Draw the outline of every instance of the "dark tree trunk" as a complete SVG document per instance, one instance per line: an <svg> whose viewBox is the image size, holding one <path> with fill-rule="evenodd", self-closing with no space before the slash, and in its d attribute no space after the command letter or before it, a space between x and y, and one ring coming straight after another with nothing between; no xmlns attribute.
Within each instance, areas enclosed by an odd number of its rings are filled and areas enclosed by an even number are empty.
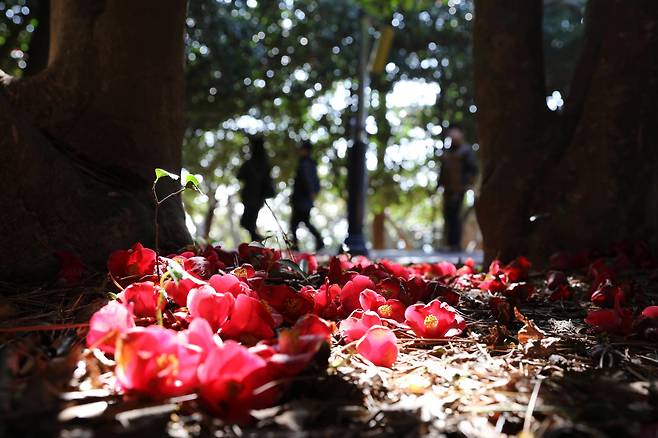
<svg viewBox="0 0 658 438"><path fill-rule="evenodd" d="M0 225L0 245L3 249L0 274L4 278L42 277L56 269L53 251L72 251L92 266L101 266L111 250L128 247L137 240L151 246L154 240L153 203L150 192L154 168L159 167L175 172L180 170L183 127L183 41L185 1L174 1L165 8L156 0L135 1L128 7L120 1L53 0L51 6L49 59L47 69L20 81L4 75L0 89L0 143L5 153L4 167L0 175L0 203L4 217ZM160 243L166 249L189 243L180 197L169 201L160 211Z"/></svg>
<svg viewBox="0 0 658 438"><path fill-rule="evenodd" d="M27 64L24 74L27 76L33 75L41 71L47 66L49 54L50 30L50 0L38 0L30 3L32 9L35 10L35 16L37 20L37 26L30 41Z"/></svg>
<svg viewBox="0 0 658 438"><path fill-rule="evenodd" d="M658 3L648 0L629 2L618 0L600 0L588 2L585 46L562 114L549 114L546 109L541 44L541 0L512 0L492 2L480 0L476 2L475 41L476 93L483 177L477 208L487 258L499 257L507 259L523 253L541 261L554 251L598 247L620 240L645 240L658 250L658 109Z"/></svg>

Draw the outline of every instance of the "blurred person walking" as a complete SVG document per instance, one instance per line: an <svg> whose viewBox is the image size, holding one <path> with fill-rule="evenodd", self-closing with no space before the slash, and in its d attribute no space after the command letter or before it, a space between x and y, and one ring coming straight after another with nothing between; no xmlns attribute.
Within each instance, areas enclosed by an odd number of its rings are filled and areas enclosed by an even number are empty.
<svg viewBox="0 0 658 438"><path fill-rule="evenodd" d="M296 233L300 223L304 223L309 231L315 237L316 251L318 251L325 247L321 234L310 222L310 212L313 207L314 201L320 189L320 184L317 172L317 166L315 161L311 157L312 146L309 140L304 140L298 150L299 158L291 200L292 206L292 214L290 228L290 233L294 249L298 249L298 242Z"/></svg>
<svg viewBox="0 0 658 438"><path fill-rule="evenodd" d="M242 187L240 193L242 202L244 206L244 211L239 224L249 232L252 241L262 241L263 237L257 232L257 220L260 209L264 206L266 198L271 198L275 195L273 183L271 176L271 166L264 145L264 141L262 137L258 136L252 138L250 142L250 158L240 167L237 177L242 183Z"/></svg>
<svg viewBox="0 0 658 438"><path fill-rule="evenodd" d="M446 131L446 140L443 154L441 158L441 168L439 180L439 186L444 187L443 198L443 211L445 227L444 232L449 250L456 251L461 251L462 229L462 210L465 192L474 184L478 171L477 161L471 145L466 142L462 126L455 124L451 124Z"/></svg>

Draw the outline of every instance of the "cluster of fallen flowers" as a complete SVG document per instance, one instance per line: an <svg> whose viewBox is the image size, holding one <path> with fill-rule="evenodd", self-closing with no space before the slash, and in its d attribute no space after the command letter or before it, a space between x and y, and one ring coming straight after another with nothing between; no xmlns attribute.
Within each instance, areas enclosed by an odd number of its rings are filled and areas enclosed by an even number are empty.
<svg viewBox="0 0 658 438"><path fill-rule="evenodd" d="M202 254L187 252L163 257L137 243L130 249L114 252L107 263L112 278L121 291L114 299L92 316L86 345L114 358L117 390L142 394L158 399L196 392L208 410L227 421L246 422L250 411L275 405L288 384L308 367L323 346L337 340L346 344L345 348L377 366L392 367L398 356L398 336L443 340L463 334L467 321L457 311L462 291L478 289L488 294L491 311L501 323L510 324L516 306L536 298L533 286L527 282L531 264L521 256L506 266L495 260L486 272L478 272L470 259L461 268L446 262L405 266L384 260L375 263L363 257L335 256L327 266L319 266L313 254L292 254L285 260L280 251L253 244L243 244L233 253L209 246ZM550 262L557 270L549 271L546 280L551 300L570 300L575 296L564 270L587 268L594 281L589 296L594 304L610 308L591 311L585 320L594 330L626 335L653 330L658 326L658 306L650 306L634 313L629 306L632 298L641 309L643 296L632 283L618 283L617 274L631 265L655 268L656 263L639 244L616 247L611 253L557 254Z"/></svg>

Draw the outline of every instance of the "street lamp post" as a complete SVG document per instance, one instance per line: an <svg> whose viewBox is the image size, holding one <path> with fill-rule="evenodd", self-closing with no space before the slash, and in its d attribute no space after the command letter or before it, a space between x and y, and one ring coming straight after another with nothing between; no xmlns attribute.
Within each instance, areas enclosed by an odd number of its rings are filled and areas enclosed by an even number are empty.
<svg viewBox="0 0 658 438"><path fill-rule="evenodd" d="M364 13L361 19L361 26L357 98L357 111L354 125L353 138L348 153L348 235L345 241L345 245L351 254L360 255L367 255L368 251L364 231L364 225L367 189L366 153L367 149L367 137L365 129L365 123L367 115L366 96L366 90L369 84L368 62L369 50L369 30L370 24L368 18Z"/></svg>

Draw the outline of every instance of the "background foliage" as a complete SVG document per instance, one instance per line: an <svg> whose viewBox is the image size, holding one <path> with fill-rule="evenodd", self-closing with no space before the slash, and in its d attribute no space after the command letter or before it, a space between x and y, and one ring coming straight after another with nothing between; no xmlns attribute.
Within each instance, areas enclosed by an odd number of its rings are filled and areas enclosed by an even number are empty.
<svg viewBox="0 0 658 438"><path fill-rule="evenodd" d="M369 34L371 46L387 26L393 29L394 37L384 73L372 76L369 92L370 114L366 123L370 141L367 161L370 175L369 206L370 214L386 212L390 246L400 245L404 240L416 247L437 245L441 236L440 194L436 185L444 128L451 122L461 123L477 149L471 54L472 0L359 0L207 0L189 2L186 39L187 61L187 128L183 150L185 170L202 175L203 194L186 193L188 221L201 239L207 235L229 246L247 237L237 224L241 212L235 175L246 154L248 135L264 134L274 168L278 196L269 203L285 230L289 212L288 199L296 162L296 145L304 138L314 142L323 189L313 216L329 244L338 245L345 238L346 156L355 102L360 17L365 14L370 20ZM548 107L558 111L566 98L568 84L582 37L584 0L546 0L544 28ZM37 34L46 28L47 2L23 0L0 1L0 68L13 75L30 74L44 63L43 48L37 53ZM269 211L262 210L259 224L265 230L277 233L279 226ZM211 230L206 228L214 212Z"/></svg>

